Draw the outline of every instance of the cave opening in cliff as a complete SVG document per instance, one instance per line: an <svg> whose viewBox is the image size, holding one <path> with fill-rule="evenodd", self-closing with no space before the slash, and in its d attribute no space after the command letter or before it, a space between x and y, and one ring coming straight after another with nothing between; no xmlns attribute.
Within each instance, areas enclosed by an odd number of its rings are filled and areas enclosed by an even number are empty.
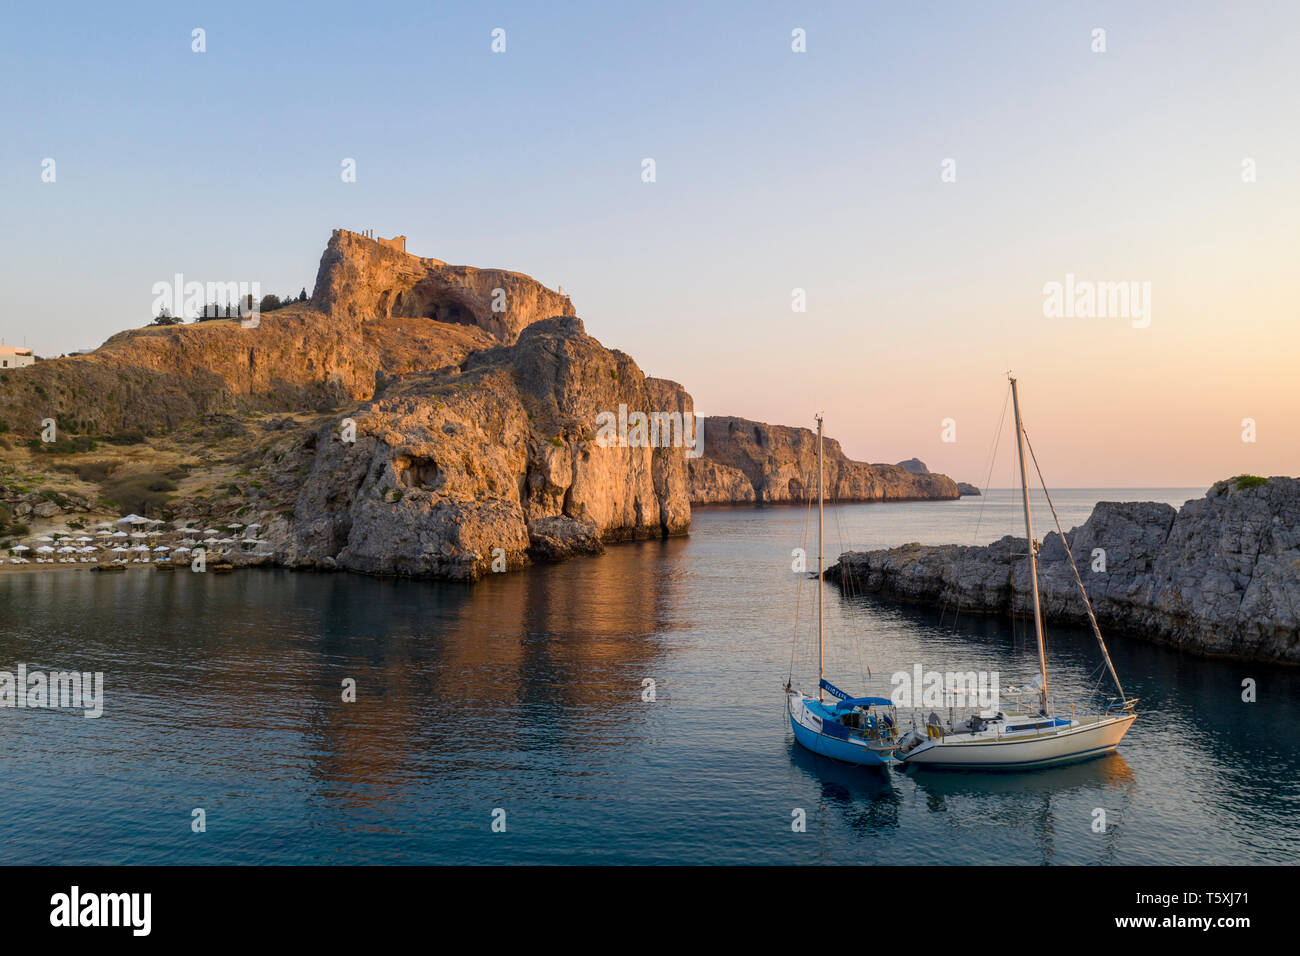
<svg viewBox="0 0 1300 956"><path fill-rule="evenodd" d="M403 291L399 291L392 297L390 314L395 317L426 318L434 321L464 325L480 325L478 317L471 302L456 291L441 285L423 282ZM385 306L388 298L386 293Z"/></svg>
<svg viewBox="0 0 1300 956"><path fill-rule="evenodd" d="M424 311L425 317L434 320L453 324L472 325L477 324L473 313L468 307L455 299L447 298L431 303Z"/></svg>
<svg viewBox="0 0 1300 956"><path fill-rule="evenodd" d="M441 470L433 458L421 456L400 456L393 462L399 486L411 488L432 488L437 484L441 475Z"/></svg>

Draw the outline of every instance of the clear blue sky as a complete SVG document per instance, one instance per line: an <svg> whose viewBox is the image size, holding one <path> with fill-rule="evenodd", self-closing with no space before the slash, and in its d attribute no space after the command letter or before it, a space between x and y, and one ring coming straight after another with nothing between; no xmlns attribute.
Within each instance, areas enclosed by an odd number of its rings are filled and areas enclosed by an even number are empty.
<svg viewBox="0 0 1300 956"><path fill-rule="evenodd" d="M408 235L408 250L454 262L519 270L570 293L591 334L630 353L647 372L682 381L703 411L806 425L818 409L850 454L878 462L919 455L937 469L977 482L1001 401L1005 369L1015 367L1057 484L1202 484L1234 472L1297 473L1300 456L1295 224L1300 187L1300 5L1293 3L864 3L472 4L306 3L7 4L0 18L3 195L1 337L48 355L99 344L113 332L148 322L153 284L178 272L198 281L259 280L265 291L311 290L320 253L334 226ZM1152 281L1153 317L1149 330L1119 320L1043 318L1041 286L1070 272L1092 279ZM1259 420L1259 442L1240 442L1241 418ZM940 421L958 420L959 442L940 442ZM641 158L655 158L658 182L640 182ZM791 313L792 288L807 289L808 312ZM808 53L791 53L792 28L806 29ZM1244 157L1257 160L1258 183L1240 182ZM192 28L206 29L207 53L191 53ZM956 158L957 182L940 183L940 163ZM490 52L494 27L507 30L507 53ZM340 162L355 158L358 182L341 182ZM57 161L57 182L40 182L43 158ZM1095 27L1106 29L1106 53L1089 49Z"/></svg>

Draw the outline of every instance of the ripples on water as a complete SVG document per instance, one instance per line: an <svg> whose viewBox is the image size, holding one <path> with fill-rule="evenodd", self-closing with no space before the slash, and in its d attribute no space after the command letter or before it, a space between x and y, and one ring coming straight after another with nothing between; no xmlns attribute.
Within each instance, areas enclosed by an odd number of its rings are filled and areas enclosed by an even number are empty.
<svg viewBox="0 0 1300 956"><path fill-rule="evenodd" d="M1184 657L1171 649L1114 638L1110 646L1127 691L1142 698L1142 716L1117 754L1075 766L1022 774L868 771L825 761L793 745L780 692L790 667L795 583L789 551L803 542L804 508L698 510L690 538L615 546L605 556L490 578L476 587L275 571L244 571L234 575L31 573L0 574L0 668L103 670L106 683L105 715L89 721L78 712L1 710L0 863L451 863L455 862L1220 863L1294 862L1297 851L1297 675L1291 671ZM1031 630L1009 623L844 599L827 586L827 676L851 691L886 690L888 674L919 662L932 669L999 670L1004 687L1037 669ZM971 540L978 499L958 502L847 506L827 515L828 548ZM1051 634L1052 677L1066 690L1086 691L1094 681L1098 654L1088 633ZM1015 531L1013 495L987 501L980 541ZM795 661L796 685L815 685L815 646L804 632ZM1096 492L1057 495L1066 527L1085 518ZM1240 703L1242 677L1259 681L1259 703ZM341 704L341 681L356 679L358 703ZM1109 833L1090 831L1095 807L1107 809ZM791 810L807 810L807 833L791 833ZM189 830L194 807L207 810L207 833ZM507 810L507 833L491 833L491 812ZM803 586L802 613L808 624L816 582ZM644 677L657 681L657 702L640 700ZM1199 491L1162 493L1176 504Z"/></svg>

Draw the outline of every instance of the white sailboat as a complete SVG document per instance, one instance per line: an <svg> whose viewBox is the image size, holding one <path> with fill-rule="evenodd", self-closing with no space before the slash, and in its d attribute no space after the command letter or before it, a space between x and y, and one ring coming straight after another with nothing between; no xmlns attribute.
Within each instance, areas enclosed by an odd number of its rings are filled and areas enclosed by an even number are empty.
<svg viewBox="0 0 1300 956"><path fill-rule="evenodd" d="M823 601L824 579L823 526L824 493L823 484L823 418L817 415L818 516L817 599L818 663L818 690L815 698L794 690L789 680L785 686L788 714L795 740L809 751L842 761L867 767L888 767L896 744L895 730L897 723L893 702L885 697L852 697L825 679L823 660ZM836 699L834 703L825 702L823 690Z"/></svg>
<svg viewBox="0 0 1300 956"><path fill-rule="evenodd" d="M1067 545L1066 551L1090 621L1119 694L1118 698L1068 702L1053 700L1050 692L1038 582L1037 547L1033 534L1025 453L1027 440L1021 418L1016 378L1009 376L1014 408L1034 615L1040 667L1032 706L1022 706L1017 714L1000 708L975 715L955 726L946 726L932 715L924 735L914 730L902 739L894 756L904 764L938 768L994 769L1031 769L1091 758L1113 751L1137 718L1134 699L1126 698L1098 625L1081 578Z"/></svg>

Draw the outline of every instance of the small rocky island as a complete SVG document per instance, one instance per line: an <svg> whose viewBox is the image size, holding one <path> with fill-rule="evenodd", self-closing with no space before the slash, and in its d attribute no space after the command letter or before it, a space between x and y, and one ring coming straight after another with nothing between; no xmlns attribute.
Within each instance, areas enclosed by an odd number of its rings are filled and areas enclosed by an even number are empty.
<svg viewBox="0 0 1300 956"><path fill-rule="evenodd" d="M1084 525L1067 532L1071 550L1103 632L1166 643L1203 655L1300 665L1300 479L1284 477L1260 478L1244 476L1216 483L1203 498L1189 501L1177 510L1166 504L1147 502L1100 502ZM1032 614L1026 539L1009 536L986 546L924 546L917 543L887 550L845 553L827 573L848 593L863 592L970 613ZM1086 614L1059 534L1053 531L1042 538L1038 568L1045 622L1087 626Z"/></svg>

